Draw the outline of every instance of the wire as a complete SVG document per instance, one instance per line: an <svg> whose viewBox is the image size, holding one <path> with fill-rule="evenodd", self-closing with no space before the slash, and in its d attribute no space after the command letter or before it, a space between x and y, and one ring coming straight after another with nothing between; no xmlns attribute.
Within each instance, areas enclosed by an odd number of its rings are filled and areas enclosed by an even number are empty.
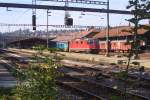
<svg viewBox="0 0 150 100"><path fill-rule="evenodd" d="M26 10L19 16L15 22L19 22L19 21L22 17L24 15L32 9L28 9Z"/></svg>
<svg viewBox="0 0 150 100"><path fill-rule="evenodd" d="M17 22L21 19L23 15L30 11L33 9L29 9L25 10L22 14L22 15L21 15L16 19L19 19L15 22ZM39 2L39 4L42 4L42 2Z"/></svg>

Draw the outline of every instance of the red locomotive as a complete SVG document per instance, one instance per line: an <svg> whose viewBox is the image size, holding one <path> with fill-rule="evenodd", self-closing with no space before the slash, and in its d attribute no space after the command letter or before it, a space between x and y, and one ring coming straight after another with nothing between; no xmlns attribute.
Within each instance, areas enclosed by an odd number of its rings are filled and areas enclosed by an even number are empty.
<svg viewBox="0 0 150 100"><path fill-rule="evenodd" d="M99 41L98 40L88 39L76 39L69 42L69 51L72 52L85 52L89 53L96 52L98 49L99 51Z"/></svg>

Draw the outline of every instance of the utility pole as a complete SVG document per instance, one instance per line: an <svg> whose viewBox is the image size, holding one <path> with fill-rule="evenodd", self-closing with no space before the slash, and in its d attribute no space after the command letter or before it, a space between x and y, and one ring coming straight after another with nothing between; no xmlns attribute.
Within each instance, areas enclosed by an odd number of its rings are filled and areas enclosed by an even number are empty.
<svg viewBox="0 0 150 100"><path fill-rule="evenodd" d="M106 39L106 55L108 58L109 54L109 47L110 49L109 45L110 47L109 34L110 27L109 22L109 0L107 0L107 26Z"/></svg>
<svg viewBox="0 0 150 100"><path fill-rule="evenodd" d="M67 23L69 16L70 18L70 15L67 7L69 6L69 1L67 0L65 2L65 15L64 22L65 20L64 25L67 25L68 21Z"/></svg>
<svg viewBox="0 0 150 100"><path fill-rule="evenodd" d="M65 8L66 6L65 13L65 18L68 18L70 16L68 11L67 8L69 5L69 4L68 0L66 0L65 3Z"/></svg>
<svg viewBox="0 0 150 100"><path fill-rule="evenodd" d="M19 33L18 36L19 34L18 39L18 49L21 49L21 33L22 31L20 27Z"/></svg>
<svg viewBox="0 0 150 100"><path fill-rule="evenodd" d="M2 33L2 37L3 49L5 48L5 38L4 33Z"/></svg>
<svg viewBox="0 0 150 100"><path fill-rule="evenodd" d="M138 31L138 24L139 24L138 20L138 16L139 15L135 14L135 21L136 19L135 24L134 37L134 45L135 49L134 47L135 53L135 59L138 59L139 58L138 53L138 46L139 44L137 39ZM138 6L139 0L135 0L135 4L136 3L134 10L135 8L135 11L138 11Z"/></svg>
<svg viewBox="0 0 150 100"><path fill-rule="evenodd" d="M49 16L52 16L48 14L52 13L48 11L50 10L48 8L47 11L47 48L49 48L49 29L48 31L49 25Z"/></svg>
<svg viewBox="0 0 150 100"><path fill-rule="evenodd" d="M34 37L36 34L36 9L32 9L32 22L34 33ZM32 5L36 5L36 0L32 0Z"/></svg>

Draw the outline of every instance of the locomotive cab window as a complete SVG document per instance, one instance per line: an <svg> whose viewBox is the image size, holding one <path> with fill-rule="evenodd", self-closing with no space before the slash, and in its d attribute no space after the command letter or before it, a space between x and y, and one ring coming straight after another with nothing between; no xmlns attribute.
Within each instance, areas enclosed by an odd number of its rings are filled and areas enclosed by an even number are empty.
<svg viewBox="0 0 150 100"><path fill-rule="evenodd" d="M95 42L98 46L99 43L99 40L95 40Z"/></svg>
<svg viewBox="0 0 150 100"><path fill-rule="evenodd" d="M114 44L115 47L116 45L116 43L112 43Z"/></svg>
<svg viewBox="0 0 150 100"><path fill-rule="evenodd" d="M89 45L90 44L93 44L93 40L88 40Z"/></svg>

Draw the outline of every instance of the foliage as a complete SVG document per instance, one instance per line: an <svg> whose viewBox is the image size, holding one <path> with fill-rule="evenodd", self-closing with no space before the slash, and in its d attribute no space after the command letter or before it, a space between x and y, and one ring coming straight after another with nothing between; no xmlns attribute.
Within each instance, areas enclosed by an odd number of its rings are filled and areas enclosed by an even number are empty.
<svg viewBox="0 0 150 100"><path fill-rule="evenodd" d="M51 53L55 53L57 51L64 51L62 49L56 48L48 48L48 51Z"/></svg>
<svg viewBox="0 0 150 100"><path fill-rule="evenodd" d="M12 98L11 96L14 95L12 93L13 88L0 88L0 100L7 100L7 99L4 98ZM10 100L14 100L14 99L10 99ZM9 100L9 99L8 100Z"/></svg>
<svg viewBox="0 0 150 100"><path fill-rule="evenodd" d="M38 46L33 46L32 49L37 51L39 51L37 52L41 54L43 51L44 50L47 48L43 45L36 45Z"/></svg>
<svg viewBox="0 0 150 100"><path fill-rule="evenodd" d="M21 81L26 79L26 74L25 76L24 72L19 69L16 68L18 67L15 68L11 70L11 74L15 77L18 78L18 76L20 76L18 80L20 80ZM17 66L17 65L16 64L16 66Z"/></svg>
<svg viewBox="0 0 150 100"><path fill-rule="evenodd" d="M150 19L150 12L149 14L150 6L150 1L148 0L129 0L129 6L128 4L127 9L131 9L131 13L133 14L133 18L126 20L128 21L134 25L133 27L132 27L128 30L122 30L128 32L132 34L133 34L133 40L128 40L128 43L126 43L131 45L131 49L128 56L128 63L125 71L118 74L120 76L118 77L123 77L125 78L124 89L124 100L127 100L127 94L126 96L127 88L128 72L130 64L131 58L134 54L136 59L137 58L138 58L139 49L140 45L140 41L142 40L141 37L138 36L138 30L143 28L144 29L149 30L150 28L150 26L146 25L142 25L141 26L140 21L147 19ZM135 64L137 64L136 62Z"/></svg>
<svg viewBox="0 0 150 100"><path fill-rule="evenodd" d="M13 92L18 100L56 100L56 99L58 92L58 88L56 84L56 78L62 75L62 74L57 71L57 67L58 67L61 65L53 61L54 60L50 57L43 57L36 56L36 59L33 60L38 60L34 63L31 63L31 64L27 70L23 73L26 75L26 80L23 80L25 81L19 83L16 88ZM44 51L44 46L43 46L34 47L34 49L41 51L39 52L38 55L43 56L42 53L43 49ZM20 77L19 75L18 77Z"/></svg>
<svg viewBox="0 0 150 100"><path fill-rule="evenodd" d="M150 28L150 26L148 25L142 25L139 23L143 20L150 19L149 7L148 6L150 5L148 0L129 0L129 6L128 4L127 9L131 9L131 13L133 14L133 18L126 20L128 21L134 25L133 27L132 27L128 30L122 30L122 31L131 33L132 35L133 33L133 40L127 40L127 44L131 44L133 53L132 55L130 54L132 57L133 55L134 54L135 54L135 58L138 58L138 54L140 46L140 41L145 39L141 38L143 37L138 36L138 30L141 29L149 30Z"/></svg>
<svg viewBox="0 0 150 100"><path fill-rule="evenodd" d="M112 95L111 100L121 100L121 97L119 96L113 96Z"/></svg>
<svg viewBox="0 0 150 100"><path fill-rule="evenodd" d="M126 71L122 71L118 73L114 73L114 75L113 76L120 79L127 77L128 73L127 75Z"/></svg>

